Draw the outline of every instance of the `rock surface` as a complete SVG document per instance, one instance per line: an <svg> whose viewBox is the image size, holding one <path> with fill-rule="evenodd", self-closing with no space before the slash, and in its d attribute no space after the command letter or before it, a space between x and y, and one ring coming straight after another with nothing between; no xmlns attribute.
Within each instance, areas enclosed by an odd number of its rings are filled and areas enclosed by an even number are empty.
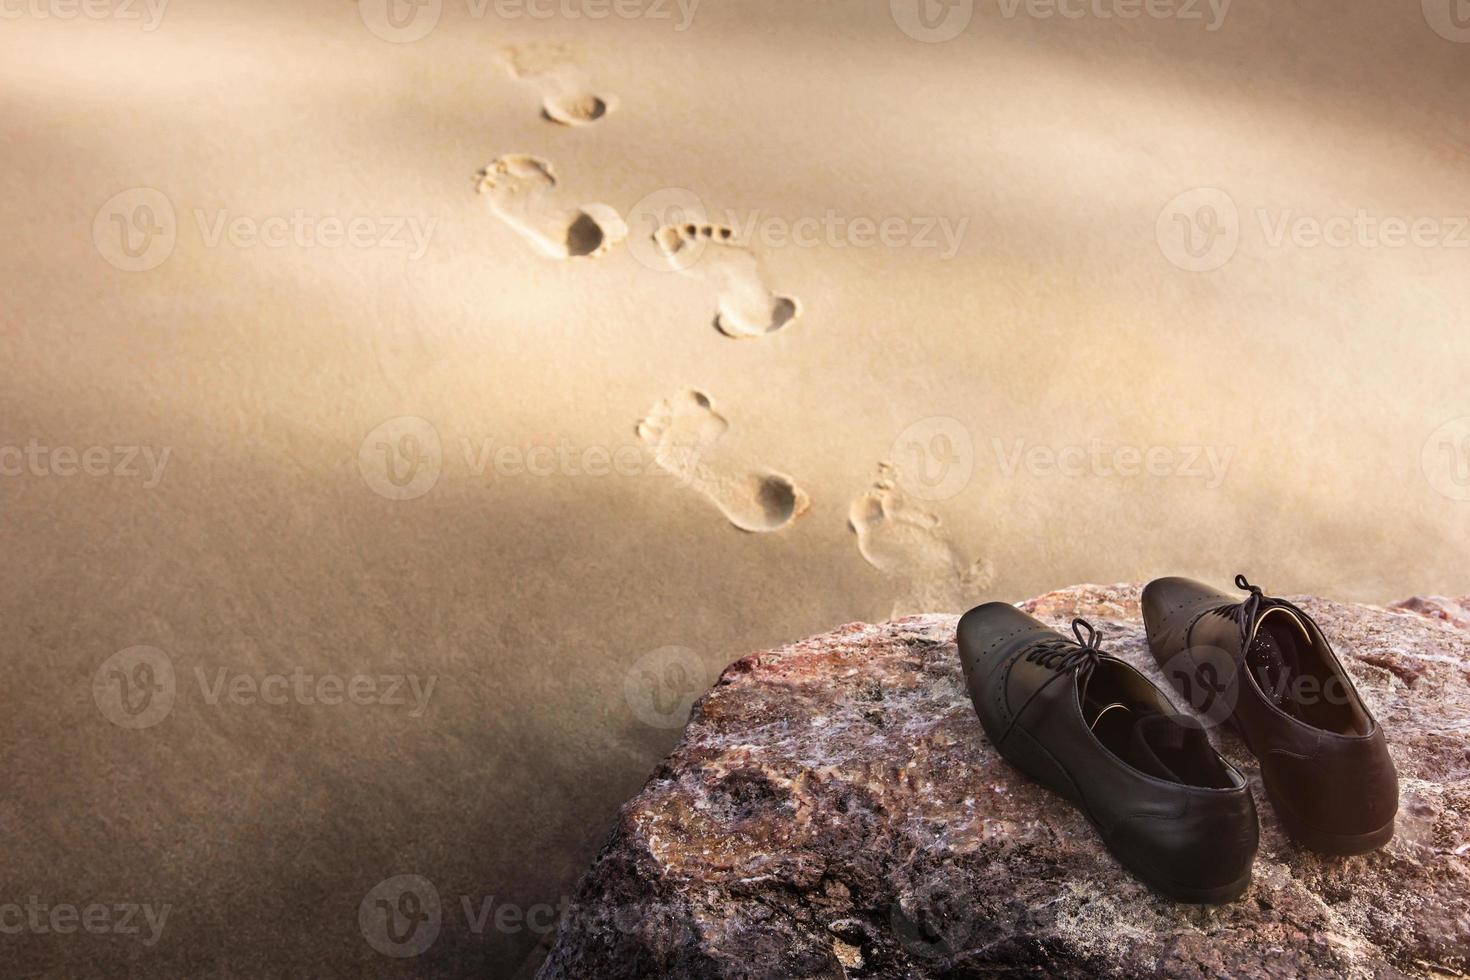
<svg viewBox="0 0 1470 980"><path fill-rule="evenodd" d="M540 974L542 978L718 977L722 978L1056 976L1462 976L1470 967L1470 627L1465 600L1412 600L1392 609L1307 598L1295 599L1323 626L1386 731L1402 782L1396 837L1379 853L1343 859L1317 855L1290 844L1261 791L1258 768L1235 735L1216 728L1215 743L1251 779L1261 816L1261 844L1251 888L1240 902L1215 908L1172 904L1121 870L1080 814L1009 767L990 746L968 702L953 641L955 616L914 617L882 625L854 625L734 662L696 707L681 743L622 812L612 838L584 878ZM1057 626L1080 614L1104 629L1108 649L1158 679L1144 642L1135 586L1080 586L1031 599L1022 608Z"/></svg>

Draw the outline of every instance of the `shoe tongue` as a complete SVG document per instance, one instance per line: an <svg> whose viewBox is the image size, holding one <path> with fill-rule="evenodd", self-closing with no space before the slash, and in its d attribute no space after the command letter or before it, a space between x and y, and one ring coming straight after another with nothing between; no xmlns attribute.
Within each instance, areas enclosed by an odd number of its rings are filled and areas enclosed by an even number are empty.
<svg viewBox="0 0 1470 980"><path fill-rule="evenodd" d="M1193 754L1208 746L1208 740L1199 724L1186 716L1174 714L1150 713L1139 718L1133 726L1129 749L1130 760L1135 767L1155 776L1177 782L1184 781L1164 760Z"/></svg>

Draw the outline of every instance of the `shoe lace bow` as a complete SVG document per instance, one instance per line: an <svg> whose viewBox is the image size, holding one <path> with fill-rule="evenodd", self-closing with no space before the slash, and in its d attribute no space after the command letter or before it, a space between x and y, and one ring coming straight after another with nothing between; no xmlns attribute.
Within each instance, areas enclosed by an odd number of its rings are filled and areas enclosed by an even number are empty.
<svg viewBox="0 0 1470 980"><path fill-rule="evenodd" d="M1078 679L1080 697L1085 697L1086 686L1103 655L1101 632L1083 618L1074 618L1071 625L1076 641L1060 636L1038 642L1024 656L1025 660L1053 670L1055 674L1029 695L1012 717L999 741L1004 742L1031 702L1057 681L1066 676L1075 675Z"/></svg>

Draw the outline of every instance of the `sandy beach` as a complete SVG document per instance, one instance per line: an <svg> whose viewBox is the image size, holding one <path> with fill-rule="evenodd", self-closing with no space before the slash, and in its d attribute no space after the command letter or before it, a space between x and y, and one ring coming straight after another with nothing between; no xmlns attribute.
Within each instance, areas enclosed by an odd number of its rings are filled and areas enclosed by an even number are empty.
<svg viewBox="0 0 1470 980"><path fill-rule="evenodd" d="M13 681L0 696L9 789L0 798L7 903L131 903L169 912L158 933L0 936L27 975L82 973L105 961L113 975L511 975L532 957L556 908L725 663L840 624L1173 573L1380 604L1416 594L1464 595L1470 528L1470 125L1463 110L1470 32L1432 0L1346 8L1324 3L1087 4L674 0L259 2L27 3L5 8L0 337L0 605ZM438 934L411 959L384 955L369 926L373 888L399 874L430 880L442 902Z"/></svg>

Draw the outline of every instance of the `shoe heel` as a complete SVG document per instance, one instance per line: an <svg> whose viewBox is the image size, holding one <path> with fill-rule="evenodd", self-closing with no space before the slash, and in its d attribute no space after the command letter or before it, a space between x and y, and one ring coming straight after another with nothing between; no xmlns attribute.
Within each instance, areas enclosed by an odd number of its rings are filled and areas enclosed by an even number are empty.
<svg viewBox="0 0 1470 980"><path fill-rule="evenodd" d="M1274 812L1290 838L1303 847L1321 853L1342 856L1361 854L1377 850L1392 838L1396 820L1392 817L1385 825L1374 830L1357 834L1337 834L1319 830L1301 822L1279 803L1274 793L1267 786L1266 794Z"/></svg>

